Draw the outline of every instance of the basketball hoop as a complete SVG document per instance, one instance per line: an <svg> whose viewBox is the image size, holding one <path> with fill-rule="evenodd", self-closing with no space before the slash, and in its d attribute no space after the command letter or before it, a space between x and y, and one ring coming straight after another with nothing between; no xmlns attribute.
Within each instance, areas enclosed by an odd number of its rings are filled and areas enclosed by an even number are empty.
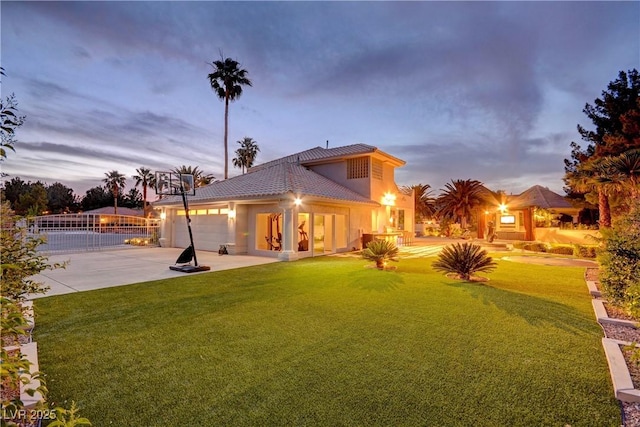
<svg viewBox="0 0 640 427"><path fill-rule="evenodd" d="M157 195L183 195L181 194L195 196L195 189L194 176L191 174L183 174L172 172L163 172L155 171L156 185L155 189Z"/></svg>
<svg viewBox="0 0 640 427"><path fill-rule="evenodd" d="M178 258L175 264L183 264L181 265L175 265L168 267L172 270L188 273L211 270L209 266L199 266L197 260L192 231L187 199L187 195L195 196L194 176L191 174L183 174L172 172L165 172L155 171L156 184L155 189L157 195L165 196L172 195L179 195L182 197L187 225L190 241L190 246L184 250ZM190 265L191 260L194 260L194 265Z"/></svg>

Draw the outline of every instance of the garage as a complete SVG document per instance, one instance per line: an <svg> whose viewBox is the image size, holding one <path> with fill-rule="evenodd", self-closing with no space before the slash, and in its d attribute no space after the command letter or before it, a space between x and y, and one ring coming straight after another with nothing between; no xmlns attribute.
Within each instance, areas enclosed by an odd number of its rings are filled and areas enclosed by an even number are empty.
<svg viewBox="0 0 640 427"><path fill-rule="evenodd" d="M193 235L194 245L197 250L218 251L221 245L227 243L228 237L228 218L226 209L199 209L190 211L191 226ZM187 248L190 244L186 218L183 211L176 216L173 228L174 233L173 240L175 247Z"/></svg>

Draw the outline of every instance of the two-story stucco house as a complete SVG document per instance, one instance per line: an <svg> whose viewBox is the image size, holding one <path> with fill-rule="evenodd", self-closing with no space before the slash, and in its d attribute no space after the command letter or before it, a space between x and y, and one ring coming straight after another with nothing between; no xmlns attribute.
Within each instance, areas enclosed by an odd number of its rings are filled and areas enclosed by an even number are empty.
<svg viewBox="0 0 640 427"><path fill-rule="evenodd" d="M378 234L393 238L404 231L414 233L414 196L400 191L394 180L395 169L406 163L370 145L356 144L334 148L317 147L252 167L246 174L221 181L196 189L195 196L188 196L189 211L196 250L218 251L221 245L225 245L229 253L271 256L284 260L342 252L361 248L363 235ZM155 203L154 207L162 209L161 239L164 246L185 248L190 245L183 203L181 197L171 196Z"/></svg>

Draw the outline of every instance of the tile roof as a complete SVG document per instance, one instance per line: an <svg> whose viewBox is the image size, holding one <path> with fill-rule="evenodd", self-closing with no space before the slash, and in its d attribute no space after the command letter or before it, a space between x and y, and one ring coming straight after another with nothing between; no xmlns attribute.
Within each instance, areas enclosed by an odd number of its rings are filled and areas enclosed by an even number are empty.
<svg viewBox="0 0 640 427"><path fill-rule="evenodd" d="M275 164L284 163L298 163L304 165L334 158L337 159L360 155L377 153L392 160L399 165L404 165L405 162L379 150L376 147L360 143L351 145L332 148L327 148L317 147L267 162L250 168L249 172L255 171L270 167Z"/></svg>
<svg viewBox="0 0 640 427"><path fill-rule="evenodd" d="M275 198L283 196L298 195L336 201L373 205L379 204L343 186L296 163L286 162L279 162L267 167L260 168L251 172L222 181L217 181L206 186L197 188L195 196L188 196L189 203L201 203L240 200L262 199ZM182 204L182 197L170 196L153 204L159 206Z"/></svg>
<svg viewBox="0 0 640 427"><path fill-rule="evenodd" d="M572 208L572 205L562 196L546 188L539 185L535 185L509 201L509 207L516 208L529 207L533 206L546 209L559 209Z"/></svg>

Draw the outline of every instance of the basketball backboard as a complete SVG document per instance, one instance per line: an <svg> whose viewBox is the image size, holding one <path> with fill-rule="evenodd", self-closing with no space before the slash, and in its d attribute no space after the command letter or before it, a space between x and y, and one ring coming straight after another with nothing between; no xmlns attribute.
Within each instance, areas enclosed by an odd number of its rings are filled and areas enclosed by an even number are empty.
<svg viewBox="0 0 640 427"><path fill-rule="evenodd" d="M155 171L156 187L156 195L182 195L183 193L186 195L195 195L194 177L190 174L181 174L173 172L167 172Z"/></svg>

